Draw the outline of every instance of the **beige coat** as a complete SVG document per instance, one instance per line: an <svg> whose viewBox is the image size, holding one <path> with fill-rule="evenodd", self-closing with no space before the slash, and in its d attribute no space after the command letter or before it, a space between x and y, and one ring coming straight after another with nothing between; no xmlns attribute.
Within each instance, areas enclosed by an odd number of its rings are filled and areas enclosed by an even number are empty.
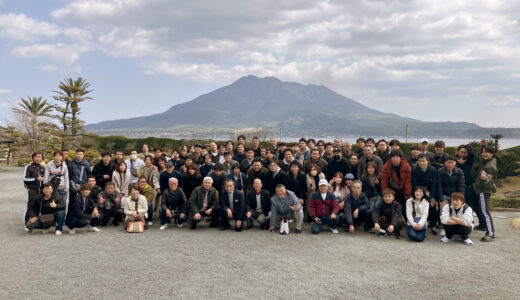
<svg viewBox="0 0 520 300"><path fill-rule="evenodd" d="M130 221L132 213L135 211L135 203L131 198L133 197L129 196L123 199L122 207L123 207L125 215L126 215L126 221ZM137 212L139 217L143 218L143 220L147 218L148 216L148 207L146 198L142 195L139 195Z"/></svg>

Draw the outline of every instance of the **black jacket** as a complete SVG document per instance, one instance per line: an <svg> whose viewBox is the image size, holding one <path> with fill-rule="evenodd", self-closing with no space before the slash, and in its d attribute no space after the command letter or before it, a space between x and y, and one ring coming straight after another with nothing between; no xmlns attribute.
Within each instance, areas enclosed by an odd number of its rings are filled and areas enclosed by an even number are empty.
<svg viewBox="0 0 520 300"><path fill-rule="evenodd" d="M178 171L174 169L171 174L169 173L165 170L160 173L159 180L160 187L161 193L162 193L169 188L169 179L172 178L177 178L179 187L183 186L182 185L182 181L183 177L181 173Z"/></svg>
<svg viewBox="0 0 520 300"><path fill-rule="evenodd" d="M27 219L34 218L32 217L37 217L41 214L52 214L60 210L65 210L65 204L62 198L55 192L48 200L44 200L43 194L38 197L33 199L29 199L27 207ZM49 207L54 199L56 206L55 208ZM41 211L40 209L41 206Z"/></svg>
<svg viewBox="0 0 520 300"><path fill-rule="evenodd" d="M265 189L269 191L272 197L275 193L275 189L278 184L283 184L287 187L287 175L284 171L280 169L276 175L274 177L272 171L269 170L265 175L263 181L264 185L263 185Z"/></svg>
<svg viewBox="0 0 520 300"><path fill-rule="evenodd" d="M346 159L342 157L341 160L337 161L336 159L333 159L328 163L326 175L327 179L330 180L333 178L334 173L339 172L341 172L344 176L349 173L351 173L351 170L350 165Z"/></svg>
<svg viewBox="0 0 520 300"><path fill-rule="evenodd" d="M45 170L45 166L44 168L41 164L30 163L32 164L27 165L24 170L24 176L23 176L25 188L34 189L39 191L41 187L43 181L38 181L37 179L39 176L44 177Z"/></svg>
<svg viewBox="0 0 520 300"><path fill-rule="evenodd" d="M92 171L92 175L94 175L96 179L96 184L100 186L100 187L104 189L107 182L111 182L112 180L112 175L115 168L114 166L110 161L108 165L105 165L101 159L95 166L94 166ZM104 178L104 175L109 175L109 178L107 179Z"/></svg>
<svg viewBox="0 0 520 300"><path fill-rule="evenodd" d="M233 215L235 220L243 221L244 219L246 209L244 197L243 193L237 190L233 190L233 199L229 199L229 195L226 190L222 190L220 200L220 206L223 211L227 210L230 206L230 201L233 201Z"/></svg>
<svg viewBox="0 0 520 300"><path fill-rule="evenodd" d="M377 197L377 195L381 195L382 191L381 190L381 179L379 176L379 183L374 185L373 187L371 184L370 179L367 174L366 176L361 177L362 187L362 192L366 195L368 199L372 199L373 197Z"/></svg>
<svg viewBox="0 0 520 300"><path fill-rule="evenodd" d="M438 184L438 171L434 166L428 165L426 171L422 171L418 165L413 169L412 176L412 191L418 186L424 186L429 193L429 197L432 197L439 201L443 199L440 199Z"/></svg>
<svg viewBox="0 0 520 300"><path fill-rule="evenodd" d="M164 191L162 195L161 207L165 212L168 208L171 212L177 211L181 213L188 214L187 198L182 188L178 187L173 193L169 188Z"/></svg>
<svg viewBox="0 0 520 300"><path fill-rule="evenodd" d="M366 211L368 210L370 205L369 204L367 196L362 192L361 193L356 199L351 192L345 200L344 211L347 221L347 226L352 225L353 225L353 212L357 209L359 209L359 211Z"/></svg>
<svg viewBox="0 0 520 300"><path fill-rule="evenodd" d="M286 188L291 191L294 192L297 197L301 199L306 199L307 192L307 188L306 175L301 171L299 171L296 178L294 178L294 176L291 171L287 173L287 183Z"/></svg>
<svg viewBox="0 0 520 300"><path fill-rule="evenodd" d="M268 191L264 189L262 189L260 193L261 207L263 213L266 217L268 215L271 209L271 197ZM253 190L249 192L248 191L246 204L248 212L249 211L254 211L257 209L256 192Z"/></svg>
<svg viewBox="0 0 520 300"><path fill-rule="evenodd" d="M201 185L202 185L202 180L204 180L200 177L198 178L191 176L184 176L183 180L182 181L182 187L185 194L188 199L190 198L193 190L197 187Z"/></svg>
<svg viewBox="0 0 520 300"><path fill-rule="evenodd" d="M439 196L443 195L449 197L450 197L453 192L459 192L465 194L465 180L463 171L459 168L455 167L451 175L451 177L447 171L445 166L438 171Z"/></svg>
<svg viewBox="0 0 520 300"><path fill-rule="evenodd" d="M96 204L89 195L85 200L85 207L83 207L83 198L81 194L82 193L78 193L76 197L70 201L65 223L69 228L81 227L86 226L89 222L91 218L91 214L97 206Z"/></svg>
<svg viewBox="0 0 520 300"><path fill-rule="evenodd" d="M388 204L382 200L374 209L372 213L372 219L374 223L379 223L379 218L384 216L385 221L396 227L399 219L402 218L402 207L398 201L394 201L390 204Z"/></svg>

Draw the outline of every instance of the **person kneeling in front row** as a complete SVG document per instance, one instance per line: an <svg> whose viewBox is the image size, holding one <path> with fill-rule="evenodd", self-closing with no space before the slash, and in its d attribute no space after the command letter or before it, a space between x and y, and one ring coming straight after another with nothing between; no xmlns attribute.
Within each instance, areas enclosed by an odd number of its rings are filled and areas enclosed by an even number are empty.
<svg viewBox="0 0 520 300"><path fill-rule="evenodd" d="M225 183L225 188L221 194L221 204L219 208L219 214L223 228L220 230L226 230L231 228L229 223L229 219L235 219L235 231L240 232L243 228L243 224L245 213L245 203L244 196L242 192L235 189L235 184L233 179L227 179Z"/></svg>
<svg viewBox="0 0 520 300"><path fill-rule="evenodd" d="M91 192L91 188L89 184L85 183L80 186L80 191L69 203L69 207L65 223L69 229L69 234L76 234L75 228L81 228L86 226L90 223L89 231L98 232L101 230L96 227L99 220L99 213L96 202L92 200L90 196Z"/></svg>
<svg viewBox="0 0 520 300"><path fill-rule="evenodd" d="M328 224L331 230L334 234L338 234L337 226L338 218L337 216L338 212L338 203L334 194L328 191L328 183L326 179L321 179L319 182L319 191L312 193L309 204L309 212L310 216L313 221L311 228L311 232L314 234L318 234L322 231L323 224Z"/></svg>
<svg viewBox="0 0 520 300"><path fill-rule="evenodd" d="M404 222L402 216L402 210L401 206L399 202L395 201L395 192L391 189L386 189L382 192L383 196L383 202L377 204L373 211L372 216L374 224L374 229L376 233L379 232L378 237L384 237L389 233L393 233L396 239L400 239L400 231L404 226Z"/></svg>
<svg viewBox="0 0 520 300"><path fill-rule="evenodd" d="M442 222L446 235L440 240L445 243L452 241L453 235L460 235L465 244L472 245L473 243L469 238L469 234L471 233L473 226L473 212L470 206L466 204L464 194L457 192L453 192L450 197L450 204L443 207L441 215L441 221Z"/></svg>
<svg viewBox="0 0 520 300"><path fill-rule="evenodd" d="M271 199L271 212L270 225L269 232L274 232L276 224L284 219L282 218L290 219L294 218L296 222L296 228L295 233L300 234L302 230L303 218L303 207L295 194L291 191L287 191L283 184L278 184L275 189L276 193Z"/></svg>
<svg viewBox="0 0 520 300"><path fill-rule="evenodd" d="M177 178L171 177L168 181L169 188L165 190L162 195L162 200L161 207L159 211L160 220L161 224L160 230L165 230L170 222L173 218L178 227L182 227L184 222L187 220L187 209L188 209L186 196L182 188L178 187L179 183Z"/></svg>
<svg viewBox="0 0 520 300"><path fill-rule="evenodd" d="M53 193L53 188L50 182L43 185L42 192L43 194L38 197L29 199L27 209L28 220L26 224L29 233L32 233L33 229L38 229L43 228L45 231L47 226L52 226L52 223L56 223L55 235L61 235L65 217L65 205L64 200L60 197L59 193ZM48 224L42 224L41 219L40 221L42 215L48 215L50 214L54 215L54 221L48 222Z"/></svg>
<svg viewBox="0 0 520 300"><path fill-rule="evenodd" d="M193 230L197 229L197 226L203 217L209 217L210 223L210 227L217 228L218 226L218 219L217 206L219 201L219 197L216 189L212 187L213 179L208 176L203 179L203 184L195 188L192 193L189 200L188 205L189 207L188 224L190 224L190 229Z"/></svg>
<svg viewBox="0 0 520 300"><path fill-rule="evenodd" d="M123 199L123 209L126 216L125 222L127 223L131 221L137 221L144 222L148 215L148 206L146 197L140 194L140 189L138 185L139 184L135 184L130 186L130 195Z"/></svg>

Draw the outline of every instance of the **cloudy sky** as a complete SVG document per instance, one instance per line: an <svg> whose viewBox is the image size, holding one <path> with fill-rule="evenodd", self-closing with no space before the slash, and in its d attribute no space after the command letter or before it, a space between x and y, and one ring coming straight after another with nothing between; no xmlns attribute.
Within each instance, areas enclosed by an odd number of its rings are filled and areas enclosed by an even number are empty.
<svg viewBox="0 0 520 300"><path fill-rule="evenodd" d="M9 108L18 103L20 97L39 96L50 100L59 82L66 77L85 77L92 85L94 100L84 105L83 118L89 123L112 119L139 116L164 111L174 104L184 102L232 82L244 75L275 76L284 81L294 81L305 84L322 84L369 107L409 117L434 121L468 121L484 126L520 127L520 3L516 1L367 1L265 0L243 1L93 0L0 0L0 119L9 118Z"/></svg>

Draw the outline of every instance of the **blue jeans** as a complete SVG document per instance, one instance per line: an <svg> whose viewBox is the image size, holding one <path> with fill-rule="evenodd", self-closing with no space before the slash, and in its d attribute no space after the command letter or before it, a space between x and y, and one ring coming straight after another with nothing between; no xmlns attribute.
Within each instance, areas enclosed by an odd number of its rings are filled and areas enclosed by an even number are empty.
<svg viewBox="0 0 520 300"><path fill-rule="evenodd" d="M162 225L166 225L164 224L168 223L169 219L166 214L166 211L161 208L159 210L160 224ZM172 219L173 217L176 221L177 219L177 224L181 224L187 221L187 216L186 214L183 218L180 218L180 213L174 213L173 211L169 211L172 213Z"/></svg>
<svg viewBox="0 0 520 300"><path fill-rule="evenodd" d="M407 226L407 234L410 240L418 242L420 242L424 241L426 233L426 227L424 227L420 230L417 230L415 229L411 226Z"/></svg>
<svg viewBox="0 0 520 300"><path fill-rule="evenodd" d="M149 202L147 203L148 207L148 217L147 221L149 222L153 222L153 203Z"/></svg>
<svg viewBox="0 0 520 300"><path fill-rule="evenodd" d="M331 215L325 215L327 216L322 216L318 217L321 221L318 225L314 220L311 226L311 232L314 234L319 234L321 231L324 224L328 224L330 228L335 229L336 229L338 220L338 219L337 215L335 219L331 219Z"/></svg>
<svg viewBox="0 0 520 300"><path fill-rule="evenodd" d="M370 198L369 201L370 205L369 210L370 215L374 210L377 205L383 201L383 200L382 196L378 194L376 197L376 202L373 202Z"/></svg>
<svg viewBox="0 0 520 300"><path fill-rule="evenodd" d="M56 225L55 229L61 231L62 231L62 228L65 221L65 210L59 210L54 213L54 216ZM36 229L40 229L41 227L40 218L38 218L35 224L34 228Z"/></svg>

